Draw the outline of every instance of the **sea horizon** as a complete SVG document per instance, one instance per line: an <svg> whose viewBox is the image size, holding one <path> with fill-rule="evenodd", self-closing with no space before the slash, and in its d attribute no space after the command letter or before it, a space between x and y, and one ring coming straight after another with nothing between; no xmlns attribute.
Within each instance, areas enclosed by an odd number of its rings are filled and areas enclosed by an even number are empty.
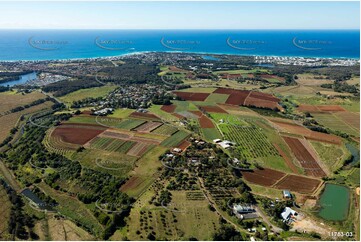
<svg viewBox="0 0 361 242"><path fill-rule="evenodd" d="M302 30L296 29L270 29L266 30L250 29L244 30L228 29L198 30L194 29L176 30L148 30L129 29L125 30L113 29L46 29L21 30L17 29L0 29L0 61L6 62L23 61L46 61L55 60L59 61L104 58L114 58L134 54L153 52L184 53L201 54L251 56L266 56L335 59L360 59L360 31L356 29L341 30L319 29Z"/></svg>

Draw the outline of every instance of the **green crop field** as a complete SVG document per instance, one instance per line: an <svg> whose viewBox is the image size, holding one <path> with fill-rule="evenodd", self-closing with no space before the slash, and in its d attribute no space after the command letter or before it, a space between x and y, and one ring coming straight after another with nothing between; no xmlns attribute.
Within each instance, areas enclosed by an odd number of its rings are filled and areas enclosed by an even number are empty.
<svg viewBox="0 0 361 242"><path fill-rule="evenodd" d="M312 115L316 120L319 123L326 127L331 128L329 129L340 131L348 134L355 135L359 136L359 131L354 128L353 128L342 120L341 118L336 116L331 113L312 113Z"/></svg>
<svg viewBox="0 0 361 242"><path fill-rule="evenodd" d="M180 130L168 138L164 140L161 144L163 146L168 147L172 147L176 146L182 141L189 136L189 133L185 131L181 130Z"/></svg>
<svg viewBox="0 0 361 242"><path fill-rule="evenodd" d="M228 94L211 93L206 99L205 102L210 103L225 103L229 96Z"/></svg>
<svg viewBox="0 0 361 242"><path fill-rule="evenodd" d="M146 122L145 120L135 119L127 119L125 120L124 120L115 126L116 127L122 129L130 130L135 128L145 123Z"/></svg>
<svg viewBox="0 0 361 242"><path fill-rule="evenodd" d="M217 128L201 128L201 130L205 139L209 141L211 141L215 139L221 139L223 138L221 134L220 133Z"/></svg>
<svg viewBox="0 0 361 242"><path fill-rule="evenodd" d="M152 133L163 135L168 135L166 136L174 134L178 130L177 128L170 125L164 124L162 125L151 132Z"/></svg>
<svg viewBox="0 0 361 242"><path fill-rule="evenodd" d="M246 126L250 126L250 124L246 121L247 119L240 116L230 114L218 113L209 113L210 116L216 123L221 124L239 125Z"/></svg>
<svg viewBox="0 0 361 242"><path fill-rule="evenodd" d="M232 125L220 125L220 128L225 136L226 139L237 143L237 148L245 159L253 159L263 157L275 156L279 156L278 152L272 144L268 140L266 135L261 131L263 130L256 126L247 127Z"/></svg>
<svg viewBox="0 0 361 242"><path fill-rule="evenodd" d="M182 89L178 91L185 92L189 92L204 93L211 93L215 91L216 89L217 88L209 87L191 87L193 88Z"/></svg>
<svg viewBox="0 0 361 242"><path fill-rule="evenodd" d="M97 137L91 141L91 148L109 151L109 152L113 152L126 153L136 142L131 141L127 141L119 139L99 137Z"/></svg>
<svg viewBox="0 0 361 242"><path fill-rule="evenodd" d="M116 109L113 113L109 115L109 117L116 118L127 118L130 114L134 112L134 109L120 108L122 109Z"/></svg>
<svg viewBox="0 0 361 242"><path fill-rule="evenodd" d="M72 117L67 121L64 122L67 123L69 122L72 123L82 123L93 124L97 124L96 119L96 117L94 116L74 116Z"/></svg>
<svg viewBox="0 0 361 242"><path fill-rule="evenodd" d="M89 97L95 98L104 96L116 88L116 86L114 85L107 85L105 86L97 87L84 89L78 90L65 95L66 96L59 97L60 100L68 104L71 104L72 102L81 100L86 98Z"/></svg>

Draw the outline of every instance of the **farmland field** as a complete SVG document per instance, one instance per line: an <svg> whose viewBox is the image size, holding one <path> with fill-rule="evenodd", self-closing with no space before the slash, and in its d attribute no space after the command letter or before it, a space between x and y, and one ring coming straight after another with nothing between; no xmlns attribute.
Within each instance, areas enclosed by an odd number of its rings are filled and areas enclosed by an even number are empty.
<svg viewBox="0 0 361 242"><path fill-rule="evenodd" d="M56 209L63 215L73 221L78 223L94 232L97 235L101 234L103 227L97 220L89 209L82 203L75 198L70 196L65 193L60 192L53 189L44 183L41 183L37 186L42 189L45 193L49 195L57 201L58 205ZM76 211L76 213L73 212Z"/></svg>
<svg viewBox="0 0 361 242"><path fill-rule="evenodd" d="M62 141L69 143L83 145L96 136L103 132L106 129L103 127L98 125L82 124L63 124L57 127L56 127L54 131L52 132L52 136L56 137L60 137Z"/></svg>
<svg viewBox="0 0 361 242"><path fill-rule="evenodd" d="M10 134L10 130L15 127L18 123L18 122L22 115L25 115L41 111L50 109L50 108L53 103L49 101L48 101L41 104L30 107L18 112L8 114L1 116L0 117L1 128L0 131L0 143Z"/></svg>
<svg viewBox="0 0 361 242"><path fill-rule="evenodd" d="M202 200L192 200L187 197L187 191L173 191L172 194L173 199L169 207L170 211L162 207L158 208L151 205L136 206L134 210L132 210L130 217L131 218L130 227L134 228L129 234L129 238L133 240L140 240L145 239L150 231L154 231L158 238L163 238L166 240L177 240L177 239L181 233L185 238L196 238L199 240L212 240L212 235L219 227L219 218L217 214L209 210L207 200L203 198ZM183 212L171 212L176 209ZM134 233L138 230L141 233ZM206 217L206 220L202 219Z"/></svg>
<svg viewBox="0 0 361 242"><path fill-rule="evenodd" d="M220 128L225 136L225 138L229 140L237 143L237 148L241 154L245 159L253 159L262 157L275 156L280 156L275 148L269 141L260 128L256 126L246 126L246 127L235 125L219 125Z"/></svg>
<svg viewBox="0 0 361 242"><path fill-rule="evenodd" d="M1 102L0 109L0 115L4 112L8 111L16 107L22 106L30 103L39 99L41 99L47 97L43 94L39 92L33 92L26 94L21 93L17 93L14 91L10 91L6 92L0 93L0 104Z"/></svg>
<svg viewBox="0 0 361 242"><path fill-rule="evenodd" d="M163 141L161 144L162 146L171 147L177 146L177 145L189 136L189 133L185 131L181 130L179 130L179 131L175 133L171 136Z"/></svg>
<svg viewBox="0 0 361 242"><path fill-rule="evenodd" d="M359 131L355 128L346 123L346 122L342 119L347 117L343 117L344 113L345 112L343 112L337 115L335 114L315 113L312 113L312 114L317 122L318 122L324 126L330 128L330 129L340 131L348 134L353 135L359 136ZM351 120L355 120L353 119L351 118Z"/></svg>
<svg viewBox="0 0 361 242"><path fill-rule="evenodd" d="M59 97L60 100L68 104L71 104L72 102L81 100L86 98L89 97L95 98L104 96L116 88L116 86L111 85L107 86L109 85L105 86L90 88L78 90L74 92L64 95L66 96Z"/></svg>
<svg viewBox="0 0 361 242"><path fill-rule="evenodd" d="M215 139L221 139L223 138L221 134L220 133L217 128L201 128L203 135L206 140L211 141Z"/></svg>
<svg viewBox="0 0 361 242"><path fill-rule="evenodd" d="M124 120L115 126L117 128L129 130L133 129L145 123L146 122L145 120L131 119L128 119Z"/></svg>
<svg viewBox="0 0 361 242"><path fill-rule="evenodd" d="M214 103L225 103L229 96L230 95L225 94L215 93L211 93L205 100L205 102Z"/></svg>
<svg viewBox="0 0 361 242"><path fill-rule="evenodd" d="M169 135L169 136L173 134L178 130L177 128L170 125L164 124L155 129L150 132L153 133L162 135Z"/></svg>

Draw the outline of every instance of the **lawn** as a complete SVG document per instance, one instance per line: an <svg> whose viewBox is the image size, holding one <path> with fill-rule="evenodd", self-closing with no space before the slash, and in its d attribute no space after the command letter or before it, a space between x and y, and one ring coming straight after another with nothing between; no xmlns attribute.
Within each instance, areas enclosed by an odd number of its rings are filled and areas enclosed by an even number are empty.
<svg viewBox="0 0 361 242"><path fill-rule="evenodd" d="M116 88L118 86L112 85L105 85L107 86L96 87L92 88L82 89L75 91L65 95L66 96L59 97L60 100L68 104L70 104L74 102L74 101L78 101L89 97L96 98L105 96L107 94Z"/></svg>

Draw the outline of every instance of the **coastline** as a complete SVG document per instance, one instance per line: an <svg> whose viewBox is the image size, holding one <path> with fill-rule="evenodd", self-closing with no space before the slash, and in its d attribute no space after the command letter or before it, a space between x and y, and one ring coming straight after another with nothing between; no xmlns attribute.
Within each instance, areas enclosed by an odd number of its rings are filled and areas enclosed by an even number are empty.
<svg viewBox="0 0 361 242"><path fill-rule="evenodd" d="M150 53L169 54L180 54L201 55L209 55L226 56L249 57L263 57L268 58L266 57L279 58L288 58L307 59L330 60L351 60L360 62L360 58L342 57L315 57L303 56L269 55L251 55L247 54L225 53L208 52L176 51L136 51L136 52L120 54L121 55L106 56L90 57L86 57L59 59L45 59L23 60L0 60L0 63L32 62L45 62L56 61L60 62L83 61L105 60L110 59L119 59L123 57L137 55Z"/></svg>

